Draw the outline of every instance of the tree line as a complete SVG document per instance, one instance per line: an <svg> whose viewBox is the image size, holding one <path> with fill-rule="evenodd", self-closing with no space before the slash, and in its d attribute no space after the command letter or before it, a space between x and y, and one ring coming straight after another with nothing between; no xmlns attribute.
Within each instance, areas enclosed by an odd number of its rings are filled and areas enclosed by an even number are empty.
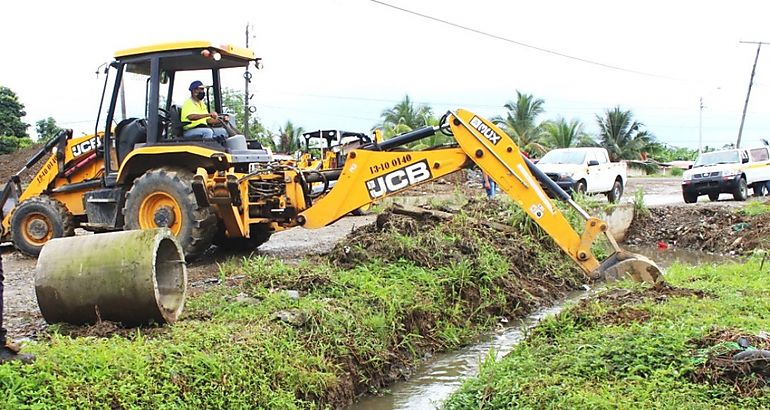
<svg viewBox="0 0 770 410"><path fill-rule="evenodd" d="M491 117L492 121L514 140L519 147L534 157L539 157L550 149L587 146L600 146L607 149L612 160L644 160L649 158L664 162L675 160L693 160L698 155L696 150L669 146L658 141L642 122L636 120L632 112L616 106L594 116L599 130L598 135L589 135L585 130L584 124L575 119L568 120L561 116L554 119L540 120L545 111L545 100L517 90L515 99L502 104L505 111L502 115ZM257 139L277 152L291 153L302 149L302 136L304 129L288 120L276 133L264 127L256 115L251 115L247 124L241 91L225 88L222 93L223 103L242 130L247 129L250 137ZM0 154L12 152L34 144L26 130L31 126L21 121L26 114L23 104L9 87L0 86ZM381 122L371 127L381 129L386 139L421 127L438 125L439 120L428 105L415 104L407 94L401 101L381 113ZM36 122L35 128L38 136L38 142L43 142L59 133L61 129L52 116ZM411 149L420 149L451 143L451 137L438 133L433 136L412 144Z"/></svg>

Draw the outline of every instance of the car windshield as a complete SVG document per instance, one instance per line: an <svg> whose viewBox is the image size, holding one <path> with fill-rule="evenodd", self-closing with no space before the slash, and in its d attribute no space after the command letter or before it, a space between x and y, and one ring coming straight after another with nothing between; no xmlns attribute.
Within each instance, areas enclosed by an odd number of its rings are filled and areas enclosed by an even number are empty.
<svg viewBox="0 0 770 410"><path fill-rule="evenodd" d="M719 152L713 152L701 154L696 161L693 167L707 166L712 165L726 163L740 163L740 160L738 151L721 151Z"/></svg>
<svg viewBox="0 0 770 410"><path fill-rule="evenodd" d="M568 150L552 150L545 154L538 162L538 164L583 164L585 159L586 154L584 151Z"/></svg>

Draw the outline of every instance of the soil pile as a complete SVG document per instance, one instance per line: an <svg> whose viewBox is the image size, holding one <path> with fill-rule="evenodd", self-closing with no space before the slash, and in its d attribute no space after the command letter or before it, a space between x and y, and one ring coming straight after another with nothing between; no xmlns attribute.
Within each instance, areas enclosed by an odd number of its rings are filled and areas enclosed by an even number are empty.
<svg viewBox="0 0 770 410"><path fill-rule="evenodd" d="M732 385L738 393L747 396L764 394L764 388L770 381L770 341L767 334L752 335L732 329L713 329L706 336L691 342L695 349L694 360L698 365L690 375L692 382L714 384L721 383Z"/></svg>
<svg viewBox="0 0 770 410"><path fill-rule="evenodd" d="M371 262L388 263L396 261L409 261L417 266L429 269L439 269L469 262L473 268L481 262L479 257L484 247L492 248L496 254L502 255L510 264L508 275L500 283L512 305L517 307L517 313L523 315L541 306L551 304L571 290L577 289L587 279L582 272L555 244L548 236L535 228L524 231L501 231L489 226L489 221L507 222L517 217L528 218L525 214L513 215L517 212L501 201L472 199L460 210L445 209L433 214L429 206L425 206L423 215L405 216L392 207L381 213L374 224L357 229L335 246L330 255L332 262L344 267L351 267ZM469 297L474 298L471 294L479 290L469 290ZM456 217L447 217L447 210L450 214Z"/></svg>
<svg viewBox="0 0 770 410"><path fill-rule="evenodd" d="M29 160L41 149L42 145L35 145L22 149L12 153L4 154L0 155L0 186L4 185L15 173L22 169ZM45 161L46 157L44 157L35 164L31 169L24 172L21 176L22 182L28 181L39 169Z"/></svg>
<svg viewBox="0 0 770 410"><path fill-rule="evenodd" d="M756 249L767 248L770 244L767 233L770 228L770 214L751 216L743 215L730 206L689 207L670 206L650 208L648 215L637 215L628 230L625 242L637 245L653 245L661 243L666 245L713 253L728 254L746 254Z"/></svg>

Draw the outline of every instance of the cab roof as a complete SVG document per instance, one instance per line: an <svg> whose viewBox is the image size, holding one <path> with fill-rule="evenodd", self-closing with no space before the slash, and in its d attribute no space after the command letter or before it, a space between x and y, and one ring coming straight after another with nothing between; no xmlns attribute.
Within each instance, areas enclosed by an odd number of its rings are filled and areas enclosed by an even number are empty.
<svg viewBox="0 0 770 410"><path fill-rule="evenodd" d="M142 64L140 61L143 56L154 55L160 55L162 69L172 71L209 69L214 67L219 68L244 67L251 61L259 61L252 50L228 44L218 44L208 41L195 40L191 41L161 43L116 51L114 58L119 61L126 60L138 65L134 66L133 72L148 72L149 64ZM209 56L219 53L221 59L215 60ZM208 50L209 55L204 57L204 50ZM146 65L148 67L140 67Z"/></svg>

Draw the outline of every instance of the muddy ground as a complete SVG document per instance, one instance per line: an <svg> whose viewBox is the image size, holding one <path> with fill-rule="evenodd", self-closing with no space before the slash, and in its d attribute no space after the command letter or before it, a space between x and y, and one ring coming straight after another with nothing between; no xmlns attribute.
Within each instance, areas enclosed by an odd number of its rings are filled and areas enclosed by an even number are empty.
<svg viewBox="0 0 770 410"><path fill-rule="evenodd" d="M724 204L720 202L704 204L700 206L666 206L649 208L649 214L637 215L628 230L625 242L633 245L656 246L662 250L669 249L673 247L716 254L737 255L747 254L757 249L767 249L770 245L770 238L768 234L770 227L770 214L751 216L741 214L733 204Z"/></svg>

